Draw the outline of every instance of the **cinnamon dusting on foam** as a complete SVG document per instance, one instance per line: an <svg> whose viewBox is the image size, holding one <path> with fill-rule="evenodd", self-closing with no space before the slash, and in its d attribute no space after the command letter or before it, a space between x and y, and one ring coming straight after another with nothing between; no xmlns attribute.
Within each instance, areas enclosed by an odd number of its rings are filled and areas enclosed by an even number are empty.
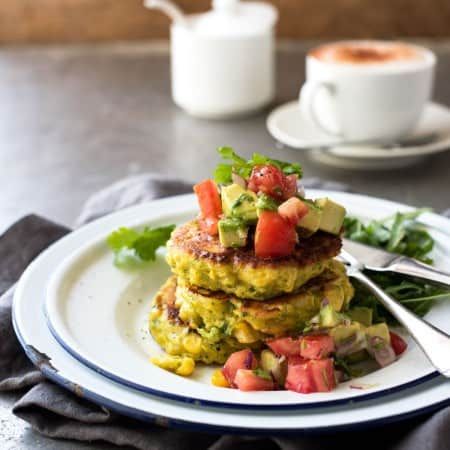
<svg viewBox="0 0 450 450"><path fill-rule="evenodd" d="M310 51L309 55L323 62L339 64L354 64L358 65L371 64L383 64L399 62L404 63L423 60L425 56L420 50L411 45L400 43L387 43L374 41L360 42L337 42L320 46Z"/></svg>

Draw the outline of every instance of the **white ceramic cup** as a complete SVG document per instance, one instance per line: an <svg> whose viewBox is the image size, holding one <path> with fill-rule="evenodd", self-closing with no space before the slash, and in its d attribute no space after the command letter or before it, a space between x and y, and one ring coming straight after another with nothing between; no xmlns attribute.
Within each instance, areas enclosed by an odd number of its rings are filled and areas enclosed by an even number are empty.
<svg viewBox="0 0 450 450"><path fill-rule="evenodd" d="M314 51L309 52L306 61L306 81L301 89L299 98L300 106L304 116L311 121L324 132L337 138L349 140L394 139L404 136L416 125L425 106L431 97L436 59L435 55L427 48L404 44L415 49L421 57L404 61L365 63L353 63L331 62L314 57ZM364 41L372 44L378 41Z"/></svg>

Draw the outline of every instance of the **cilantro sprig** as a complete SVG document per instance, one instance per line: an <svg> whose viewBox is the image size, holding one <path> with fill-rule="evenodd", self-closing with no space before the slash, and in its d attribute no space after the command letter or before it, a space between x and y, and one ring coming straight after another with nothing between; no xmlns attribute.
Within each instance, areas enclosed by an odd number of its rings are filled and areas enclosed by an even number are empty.
<svg viewBox="0 0 450 450"><path fill-rule="evenodd" d="M152 228L153 227L147 227L140 231L130 228L122 227L112 232L107 238L107 244L114 253L114 264L120 268L132 268L140 266L149 261L154 261L156 257L156 253L157 249L165 245L176 225L170 225L168 226Z"/></svg>
<svg viewBox="0 0 450 450"><path fill-rule="evenodd" d="M416 220L420 215L430 210L424 208L404 213L398 212L394 215L381 220L373 220L365 224L355 217L347 217L344 222L344 235L349 239L396 253L415 258L429 264L433 262L430 253L434 246L434 240L425 227ZM367 274L386 292L413 312L420 316L424 316L431 308L436 301L442 299L450 299L450 291L446 289L418 280L406 278L402 275L386 273L377 273L371 272ZM374 312L374 322L386 321L395 324L395 319L378 301L374 295L369 292L361 285L355 282L355 296L352 302L352 306L356 305L370 307Z"/></svg>
<svg viewBox="0 0 450 450"><path fill-rule="evenodd" d="M215 170L214 175L215 181L219 184L228 184L232 182L232 174L234 173L245 179L249 179L253 167L260 165L265 165L270 164L280 169L286 175L296 174L300 179L302 176L302 167L297 163L290 163L270 158L258 153L253 153L252 158L248 160L240 156L230 147L220 147L217 151L225 162L218 164Z"/></svg>

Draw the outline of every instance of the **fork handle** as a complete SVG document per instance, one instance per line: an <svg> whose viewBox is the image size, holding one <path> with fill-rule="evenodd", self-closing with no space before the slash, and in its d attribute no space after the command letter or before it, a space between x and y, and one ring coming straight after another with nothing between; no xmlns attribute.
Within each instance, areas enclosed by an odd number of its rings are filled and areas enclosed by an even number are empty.
<svg viewBox="0 0 450 450"><path fill-rule="evenodd" d="M450 378L450 336L422 319L407 309L386 293L375 283L359 270L351 267L348 272L349 276L357 279L371 290L386 308L406 329L423 351L435 368L446 377Z"/></svg>
<svg viewBox="0 0 450 450"><path fill-rule="evenodd" d="M388 268L390 270L399 273L429 281L443 285L450 288L450 274L410 258L406 257L400 257L393 262Z"/></svg>

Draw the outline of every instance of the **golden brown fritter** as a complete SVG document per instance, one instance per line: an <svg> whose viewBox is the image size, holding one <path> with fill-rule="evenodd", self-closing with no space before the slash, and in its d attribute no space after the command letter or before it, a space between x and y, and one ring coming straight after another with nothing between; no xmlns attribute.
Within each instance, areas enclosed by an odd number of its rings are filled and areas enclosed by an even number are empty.
<svg viewBox="0 0 450 450"><path fill-rule="evenodd" d="M174 273L186 281L190 285L202 287L212 291L222 291L236 295L237 297L258 300L264 300L288 293L295 292L310 279L316 277L330 266L331 259L339 253L341 246L341 237L322 232L318 232L308 238L301 239L293 254L287 257L277 258L262 258L256 257L252 245L242 248L226 248L222 246L217 236L213 237L200 230L195 220L179 227L173 232L170 240L167 245L168 251L167 260Z"/></svg>
<svg viewBox="0 0 450 450"><path fill-rule="evenodd" d="M265 302L239 299L223 292L211 292L204 289L188 286L182 281L173 276L164 284L154 299L149 325L150 332L159 345L171 355L189 356L198 361L223 363L232 351L244 348L260 348L266 339L298 333L302 330L306 322L319 312L322 301L326 298L335 310L341 310L347 305L353 294L353 289L346 275L345 270L341 263L334 261L331 269L326 271L306 284L295 294L285 295Z"/></svg>

